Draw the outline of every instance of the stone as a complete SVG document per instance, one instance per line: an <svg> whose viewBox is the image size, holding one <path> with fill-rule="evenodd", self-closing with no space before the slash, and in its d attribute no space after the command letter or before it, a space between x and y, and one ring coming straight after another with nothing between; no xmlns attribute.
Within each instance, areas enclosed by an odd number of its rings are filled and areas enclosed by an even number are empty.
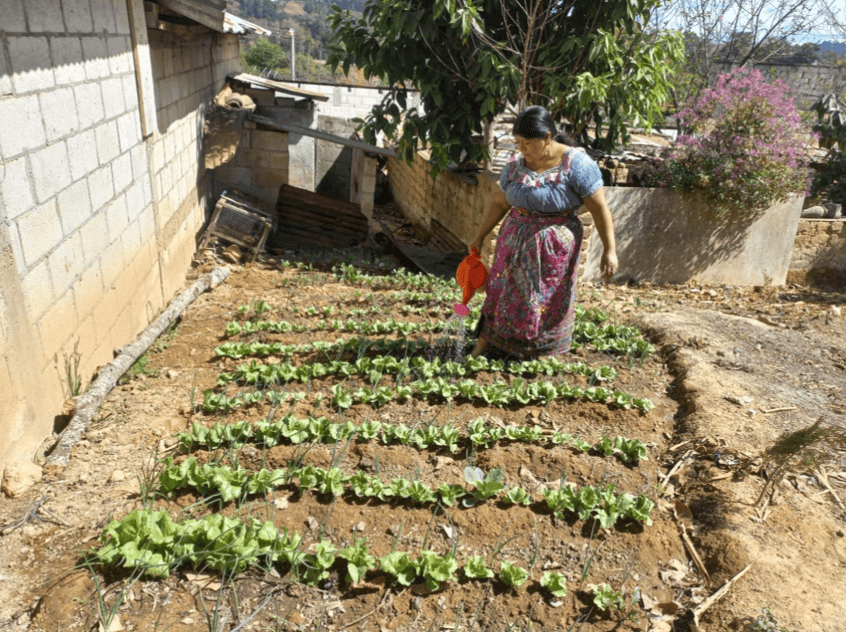
<svg viewBox="0 0 846 632"><path fill-rule="evenodd" d="M38 465L29 461L17 460L9 463L5 469L2 482L2 490L8 497L13 498L20 496L42 479L42 468Z"/></svg>
<svg viewBox="0 0 846 632"><path fill-rule="evenodd" d="M179 376L179 372L173 369L169 369L166 373L166 377L169 379L174 379Z"/></svg>
<svg viewBox="0 0 846 632"><path fill-rule="evenodd" d="M837 219L841 217L842 213L842 205L835 203L829 202L823 205L826 210L825 218L830 219Z"/></svg>
<svg viewBox="0 0 846 632"><path fill-rule="evenodd" d="M810 219L815 218L817 219L825 217L827 212L826 209L820 206L814 206L803 210L801 214L801 218L806 219Z"/></svg>
<svg viewBox="0 0 846 632"><path fill-rule="evenodd" d="M110 476L108 480L109 483L120 482L124 481L126 479L126 475L123 471L119 470L114 470Z"/></svg>

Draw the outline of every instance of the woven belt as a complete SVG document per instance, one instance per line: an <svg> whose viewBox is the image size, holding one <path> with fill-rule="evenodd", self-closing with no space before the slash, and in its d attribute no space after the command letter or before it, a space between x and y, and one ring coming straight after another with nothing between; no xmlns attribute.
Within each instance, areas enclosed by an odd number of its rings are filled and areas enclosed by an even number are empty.
<svg viewBox="0 0 846 632"><path fill-rule="evenodd" d="M525 216L548 217L555 217L573 215L575 218L575 212L571 209L567 209L559 213L543 213L530 211L521 207L511 207L518 215Z"/></svg>

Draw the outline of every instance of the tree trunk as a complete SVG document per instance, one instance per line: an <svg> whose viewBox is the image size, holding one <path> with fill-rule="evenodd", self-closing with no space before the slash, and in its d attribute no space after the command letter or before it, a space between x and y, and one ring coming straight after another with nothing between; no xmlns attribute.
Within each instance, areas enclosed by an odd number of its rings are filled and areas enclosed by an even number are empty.
<svg viewBox="0 0 846 632"><path fill-rule="evenodd" d="M76 410L72 419L61 435L55 448L46 461L43 471L51 476L60 473L68 464L72 449L85 433L103 401L129 367L145 352L165 329L199 296L209 288L215 288L229 276L230 268L223 267L206 274L179 295L158 318L145 329L134 342L115 351L116 358L99 372L96 379L77 400Z"/></svg>

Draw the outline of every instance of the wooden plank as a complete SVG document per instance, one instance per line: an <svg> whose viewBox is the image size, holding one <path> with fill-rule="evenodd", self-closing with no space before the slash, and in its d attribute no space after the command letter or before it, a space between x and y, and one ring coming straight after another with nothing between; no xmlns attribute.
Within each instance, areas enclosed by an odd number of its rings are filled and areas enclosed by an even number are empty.
<svg viewBox="0 0 846 632"><path fill-rule="evenodd" d="M126 0L129 19L135 69L136 85L138 96L142 137L146 138L157 130L157 114L155 102L154 80L149 43L147 36L147 25L143 0Z"/></svg>
<svg viewBox="0 0 846 632"><path fill-rule="evenodd" d="M395 151L387 148L382 148L352 139L342 137L315 129L307 128L280 120L272 119L251 113L247 113L247 118L253 121L280 131L304 135L346 146L361 149L367 154L375 154L393 157L398 157Z"/></svg>
<svg viewBox="0 0 846 632"><path fill-rule="evenodd" d="M279 204L287 200L296 205L305 204L328 209L334 212L339 211L356 216L361 215L359 207L353 203L340 199L332 198L287 184L280 185L279 199Z"/></svg>
<svg viewBox="0 0 846 632"><path fill-rule="evenodd" d="M309 91L299 88L292 87L282 83L246 73L242 73L235 76L230 76L230 79L243 83L256 85L284 93L305 97L324 102L328 102L330 97L321 93Z"/></svg>

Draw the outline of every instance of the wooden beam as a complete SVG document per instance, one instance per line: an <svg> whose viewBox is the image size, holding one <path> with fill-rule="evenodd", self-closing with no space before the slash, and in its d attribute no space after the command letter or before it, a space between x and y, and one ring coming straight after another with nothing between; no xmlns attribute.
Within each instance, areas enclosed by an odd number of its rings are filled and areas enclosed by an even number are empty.
<svg viewBox="0 0 846 632"><path fill-rule="evenodd" d="M305 97L314 100L325 102L329 101L329 96L321 93L314 92L292 87L282 83L246 73L242 73L230 77L233 81L260 86L277 91L297 96Z"/></svg>
<svg viewBox="0 0 846 632"><path fill-rule="evenodd" d="M157 114L155 102L155 91L154 80L149 43L147 35L147 24L143 0L126 0L129 19L135 69L136 84L138 97L142 137L146 138L155 132L157 128Z"/></svg>
<svg viewBox="0 0 846 632"><path fill-rule="evenodd" d="M248 113L247 118L255 122L280 131L308 136L335 143L354 148L361 149L367 154L375 154L393 157L399 157L392 149L378 147L356 140L342 137L325 132L262 116Z"/></svg>

